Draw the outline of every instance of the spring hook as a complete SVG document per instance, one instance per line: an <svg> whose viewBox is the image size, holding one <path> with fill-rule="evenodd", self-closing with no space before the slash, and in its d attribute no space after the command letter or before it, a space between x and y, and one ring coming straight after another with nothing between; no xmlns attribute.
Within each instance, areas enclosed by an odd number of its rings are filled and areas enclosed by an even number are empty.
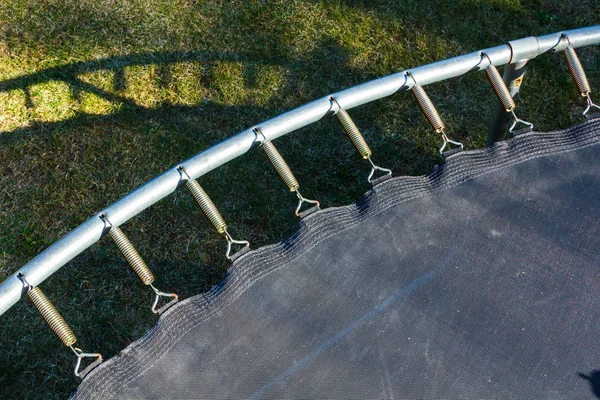
<svg viewBox="0 0 600 400"><path fill-rule="evenodd" d="M132 243L122 230L118 227L113 225L105 214L101 214L100 219L110 226L109 234L120 251L134 271L138 276L144 285L149 285L155 291L156 295L153 305L151 308L152 312L160 314L168 308L178 302L178 296L173 293L165 293L157 291L152 284L155 280L155 277L143 259L137 251ZM172 298L170 302L166 304L158 310L156 308L160 296Z"/></svg>
<svg viewBox="0 0 600 400"><path fill-rule="evenodd" d="M377 170L384 173L384 175L376 180L378 180L392 176L392 171L389 169L377 166L372 160L372 152L364 137L350 116L347 111L343 110L335 98L331 96L330 101L336 105L338 110L336 114L345 131L362 158L368 160L372 167L368 179L368 183L374 183L373 177Z"/></svg>
<svg viewBox="0 0 600 400"><path fill-rule="evenodd" d="M457 146L462 150L464 149L464 145L460 142L449 139L445 132L445 126L437 110L421 85L417 83L413 75L409 71L406 75L411 77L414 83L412 91L422 111L425 115L428 121L436 133L440 133L443 141L442 147L438 151L443 158L444 154L444 151L449 144Z"/></svg>
<svg viewBox="0 0 600 400"><path fill-rule="evenodd" d="M591 87L579 58L576 53L574 48L573 48L569 39L564 33L561 38L568 40L568 47L566 47L564 51L571 74L581 94L581 96L586 98L587 106L581 115L586 116L587 112L592 108L596 108L600 109L600 107L593 102L591 98Z"/></svg>
<svg viewBox="0 0 600 400"><path fill-rule="evenodd" d="M74 375L83 379L89 372L103 361L101 354L97 353L87 353L83 352L80 348L69 346L75 354L77 358L76 363L74 369ZM83 358L96 358L96 360L89 365L83 371L79 371Z"/></svg>
<svg viewBox="0 0 600 400"><path fill-rule="evenodd" d="M233 243L234 244L244 245L246 249L250 247L250 243L245 240L234 240L228 232L227 229L227 225L217 208L208 195L196 180L193 179L188 175L183 166L179 166L178 169L181 174L186 176L187 178L186 186L200 207L218 232L224 237L227 242L226 258L230 260L233 258L230 255Z"/></svg>
<svg viewBox="0 0 600 400"><path fill-rule="evenodd" d="M514 100L509 91L502 77L495 66L493 64L489 56L483 51L480 56L487 58L489 64L485 71L488 78L499 100L507 112L510 112L514 118L513 122L508 132L512 133L518 122L528 126L533 131L533 124L517 117L514 111L516 107Z"/></svg>
<svg viewBox="0 0 600 400"><path fill-rule="evenodd" d="M31 300L36 308L40 313L43 319L62 342L66 346L75 352L77 359L74 371L75 376L82 378L94 368L102 362L102 358L101 354L95 353L84 353L81 349L73 347L77 340L73 332L62 316L55 307L45 295L39 287L34 287L28 282L23 274L19 273L17 276L26 287L28 296ZM78 371L81 365L82 359L88 357L97 359L82 371Z"/></svg>
<svg viewBox="0 0 600 400"><path fill-rule="evenodd" d="M151 283L148 284L155 293L155 298L151 308L152 312L156 314L161 314L173 305L178 302L178 295L174 293L167 293L160 291ZM159 301L160 297L164 297L171 298L172 300L157 310L156 307Z"/></svg>
<svg viewBox="0 0 600 400"><path fill-rule="evenodd" d="M262 136L261 146L268 158L280 177L289 188L291 192L295 192L299 200L298 207L296 208L295 215L301 217L300 210L304 202L305 203L314 204L317 208L321 207L319 201L304 198L299 192L299 184L288 165L285 161L272 142L267 140L262 131L258 128L254 128L255 134Z"/></svg>
<svg viewBox="0 0 600 400"><path fill-rule="evenodd" d="M320 208L320 202L316 200L314 200L308 199L303 197L299 191L300 190L296 190L295 192L297 197L299 201L297 207L295 211L295 215L299 217L303 216L301 212L300 211L304 203L314 204L317 210L318 209ZM309 213L309 210L305 211Z"/></svg>

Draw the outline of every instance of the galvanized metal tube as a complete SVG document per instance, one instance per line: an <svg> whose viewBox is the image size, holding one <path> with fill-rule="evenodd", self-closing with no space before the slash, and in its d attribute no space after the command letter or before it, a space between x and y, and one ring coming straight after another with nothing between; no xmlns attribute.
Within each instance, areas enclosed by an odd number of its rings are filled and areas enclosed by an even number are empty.
<svg viewBox="0 0 600 400"><path fill-rule="evenodd" d="M481 51L485 52L497 66L525 58L532 58L547 51L562 51L568 46L561 39L563 34L568 35L572 47L576 48L600 43L600 25L555 33L485 49L423 66L409 69L421 86L459 76L475 70L481 70ZM346 110L391 95L401 90L410 90L414 84L406 79L406 70L331 94L259 124L266 141L271 141L283 135L318 121L332 111L330 98L334 96L341 109ZM98 213L54 244L17 271L0 285L0 316L21 298L22 285L17 276L19 272L25 274L33 285L37 286L56 271L100 239L105 228ZM109 215L114 226L119 226L176 190L181 180L180 173L177 168L172 168L106 208L103 212ZM250 150L256 143L255 131L249 128L181 163L192 180L197 178Z"/></svg>

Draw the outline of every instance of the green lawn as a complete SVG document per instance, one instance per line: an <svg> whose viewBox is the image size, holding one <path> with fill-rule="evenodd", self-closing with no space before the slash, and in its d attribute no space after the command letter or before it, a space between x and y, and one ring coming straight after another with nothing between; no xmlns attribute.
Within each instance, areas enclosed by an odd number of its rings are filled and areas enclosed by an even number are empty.
<svg viewBox="0 0 600 400"><path fill-rule="evenodd" d="M557 0L333 1L247 1L139 0L133 1L5 0L0 8L0 281L90 216L168 168L251 125L332 92L394 72L520 38L600 23L600 3L594 0L561 1ZM77 334L81 348L110 357L146 331L156 320L149 310L153 294L136 279L108 237L103 239L41 285ZM181 190L122 226L157 276L156 286L186 298L208 289L225 274L224 244L185 190ZM296 230L295 200L259 151L254 151L200 179L230 225L232 236L249 239L255 247L279 241ZM0 398L65 398L75 391L78 381L72 374L74 358L45 325L29 301L23 301L0 318ZM365 180L369 168L357 155L336 119L331 117L276 141L300 182L303 194L329 207L355 202L369 187ZM402 93L350 111L371 146L377 163L393 169L396 175L425 174L438 160L439 136L432 132L410 93ZM519 116L535 123L538 130L551 130L577 123L584 104L571 79L562 54L547 54L530 63L518 105ZM426 88L447 123L449 135L472 148L484 146L495 97L482 71ZM579 51L594 90L600 91L600 53L596 47Z"/></svg>

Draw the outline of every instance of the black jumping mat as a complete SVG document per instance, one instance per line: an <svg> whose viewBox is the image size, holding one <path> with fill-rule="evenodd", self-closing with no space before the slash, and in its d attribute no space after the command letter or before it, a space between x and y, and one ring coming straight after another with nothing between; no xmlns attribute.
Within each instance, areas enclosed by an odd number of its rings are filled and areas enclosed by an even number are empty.
<svg viewBox="0 0 600 400"><path fill-rule="evenodd" d="M231 266L226 280L212 291L187 299L168 310L148 334L90 373L82 382L74 399L121 398L182 399L280 398L353 399L482 399L564 399L600 397L600 120L593 120L563 131L524 134L489 148L454 154L426 176L392 178L379 184L354 205L322 210L303 219L296 234L285 242L257 249L238 258Z"/></svg>

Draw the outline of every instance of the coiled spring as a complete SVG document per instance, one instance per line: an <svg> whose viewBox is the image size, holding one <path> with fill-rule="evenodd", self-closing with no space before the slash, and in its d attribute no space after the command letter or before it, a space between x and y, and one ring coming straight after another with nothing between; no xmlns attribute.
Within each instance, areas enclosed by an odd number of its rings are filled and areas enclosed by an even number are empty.
<svg viewBox="0 0 600 400"><path fill-rule="evenodd" d="M38 287L33 288L29 285L28 295L31 300L40 313L44 320L59 338L65 346L72 346L77 340L75 335L66 322L54 306Z"/></svg>
<svg viewBox="0 0 600 400"><path fill-rule="evenodd" d="M490 58L486 53L482 52L480 56L487 58L489 64L485 71L488 78L499 100L506 111L507 112L511 113L514 119L508 131L512 133L517 124L520 123L526 125L529 130L533 130L533 124L518 117L515 112L516 105L513 98L502 77L492 62Z"/></svg>
<svg viewBox="0 0 600 400"><path fill-rule="evenodd" d="M567 62L572 76L582 96L584 97L588 96L591 92L591 88L587 79L585 72L579 59L574 49L569 45L564 51L566 56Z"/></svg>
<svg viewBox="0 0 600 400"><path fill-rule="evenodd" d="M498 98L507 112L513 111L517 107L502 77L496 67L492 64L490 59L490 64L485 70L487 76Z"/></svg>
<svg viewBox="0 0 600 400"><path fill-rule="evenodd" d="M262 142L262 147L270 161L273 166L281 178L286 184L292 192L297 191L300 185L299 184L288 165L285 161L272 142L268 141Z"/></svg>
<svg viewBox="0 0 600 400"><path fill-rule="evenodd" d="M299 190L299 184L289 167L272 142L269 142L258 127L253 129L257 135L261 135L263 139L261 143L261 146L278 174L288 187L290 191L295 193L299 201L295 212L296 216L301 217L310 213L314 208L302 213L300 211L304 203L314 204L317 210L321 204L318 201L305 198L302 196Z"/></svg>
<svg viewBox="0 0 600 400"><path fill-rule="evenodd" d="M115 243L134 271L145 285L148 285L156 294L155 299L151 308L152 312L160 314L160 313L168 308L178 301L178 296L173 293L165 293L160 291L152 285L155 279L154 276L144 261L131 242L121 229L110 222L105 214L101 214L100 217L104 222L110 226L110 235ZM156 308L160 297L168 297L172 299L170 302L159 309Z"/></svg>
<svg viewBox="0 0 600 400"><path fill-rule="evenodd" d="M336 114L344 128L347 134L358 151L363 159L368 159L372 156L372 152L358 128L349 115L345 110L341 110Z"/></svg>
<svg viewBox="0 0 600 400"><path fill-rule="evenodd" d="M208 195L196 180L192 179L189 179L186 184L187 187L200 207L220 234L225 234L227 229L227 225L217 208Z"/></svg>
<svg viewBox="0 0 600 400"><path fill-rule="evenodd" d="M412 91L421 109L425 115L430 124L438 134L444 131L445 126L438 112L430 99L424 90L421 85L415 84L412 89Z"/></svg>
<svg viewBox="0 0 600 400"><path fill-rule="evenodd" d="M114 226L110 228L109 234L117 246L132 268L144 284L148 285L154 282L155 278L151 271L148 267L131 242L120 228Z"/></svg>
<svg viewBox="0 0 600 400"><path fill-rule="evenodd" d="M77 360L74 369L75 376L83 378L90 371L102 362L102 355L98 353L85 353L80 349L72 346L78 341L73 332L60 314L53 305L39 288L31 286L22 273L16 275L20 279L27 289L28 296L31 300L45 321L59 338L65 346L70 347L76 356ZM79 370L82 360L89 357L96 359L82 371Z"/></svg>
<svg viewBox="0 0 600 400"><path fill-rule="evenodd" d="M231 260L233 256L231 256L232 245L235 244L243 245L246 247L239 251L247 251L251 244L245 240L234 240L227 231L227 225L215 205L204 190L197 181L193 179L188 175L183 166L179 166L178 171L188 179L186 185L196 201L206 215L219 233L221 234L227 242L226 258Z"/></svg>
<svg viewBox="0 0 600 400"><path fill-rule="evenodd" d="M563 34L562 38L568 41L568 45L564 50L569 68L572 76L580 92L581 96L586 97L587 105L582 114L584 116L593 108L600 110L600 105L595 104L592 100L591 95L591 89L582 65L568 37Z"/></svg>
<svg viewBox="0 0 600 400"><path fill-rule="evenodd" d="M371 158L372 152L358 128L346 111L342 109L340 105L334 97L330 97L331 104L337 106L338 110L336 114L344 129L354 145L362 157L364 159L368 160L372 167L367 179L370 184L392 176L392 171L389 169L377 166ZM377 171L383 172L385 175L373 181L376 171Z"/></svg>
<svg viewBox="0 0 600 400"><path fill-rule="evenodd" d="M421 109L425 115L428 121L437 133L440 133L443 141L442 145L438 151L441 156L444 157L446 148L450 145L458 146L460 150L464 149L464 145L460 142L452 140L444 133L445 126L437 110L421 85L418 84L413 75L408 71L405 76L412 78L414 84L412 88L412 91Z"/></svg>

